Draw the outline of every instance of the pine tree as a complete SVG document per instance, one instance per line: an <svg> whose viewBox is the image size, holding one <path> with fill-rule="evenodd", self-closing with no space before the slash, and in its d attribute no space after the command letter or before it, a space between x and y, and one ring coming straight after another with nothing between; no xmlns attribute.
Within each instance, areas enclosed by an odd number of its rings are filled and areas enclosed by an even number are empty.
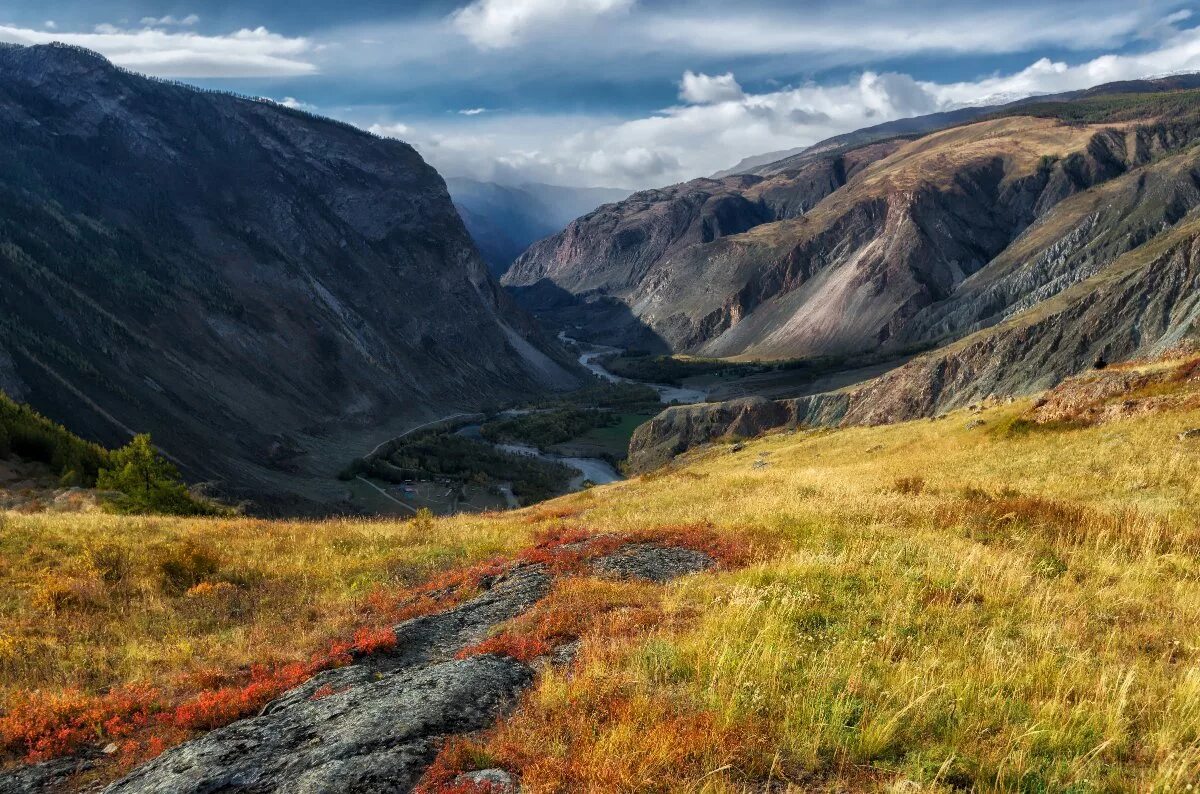
<svg viewBox="0 0 1200 794"><path fill-rule="evenodd" d="M205 506L190 495L177 468L159 453L148 434L137 435L126 447L112 453L112 467L101 469L97 482L97 489L118 492L122 495L113 502L113 506L122 512L133 513L159 513L190 514L207 512Z"/></svg>

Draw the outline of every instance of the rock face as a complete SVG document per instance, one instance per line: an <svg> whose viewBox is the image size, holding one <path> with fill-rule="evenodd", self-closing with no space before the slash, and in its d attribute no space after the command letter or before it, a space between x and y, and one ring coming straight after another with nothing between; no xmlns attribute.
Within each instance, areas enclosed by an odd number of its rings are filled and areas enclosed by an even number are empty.
<svg viewBox="0 0 1200 794"><path fill-rule="evenodd" d="M646 543L629 545L609 555L599 558L592 563L592 568L598 575L619 579L637 579L658 583L663 583L682 576L708 570L714 566L714 560L706 554L697 550Z"/></svg>
<svg viewBox="0 0 1200 794"><path fill-rule="evenodd" d="M671 408L637 430L631 444L630 464L637 470L649 470L687 449L726 437L753 435L805 425L868 425L895 422L940 414L994 396L1024 395L1050 388L1069 376L1090 370L1097 360L1114 361L1159 354L1183 342L1200 340L1200 215L1188 211L1175 225L1163 224L1152 242L1115 255L1133 239L1117 234L1122 244L1106 248L1104 234L1088 238L1095 273L1045 300L955 342L925 354L865 384L835 392L776 402L762 400ZM1080 196L1075 207L1064 205L1061 215L1085 214L1091 200ZM1154 181L1149 173L1128 177L1139 184L1141 196ZM1134 217L1153 218L1165 208L1157 204ZM1168 159L1160 167L1179 170L1187 161ZM1122 192L1118 183L1105 196L1109 201ZM1058 252L1069 260L1065 248Z"/></svg>
<svg viewBox="0 0 1200 794"><path fill-rule="evenodd" d="M848 404L843 396L822 394L789 400L772 401L762 397L750 397L724 402L672 407L637 428L631 440L628 462L631 471L641 473L660 467L685 451L714 441L751 438L772 431L810 425L832 425L842 420Z"/></svg>
<svg viewBox="0 0 1200 794"><path fill-rule="evenodd" d="M597 323L595 297L631 304L641 289L661 276L665 261L694 247L702 248L717 241L778 220L798 216L828 196L873 159L884 157L896 148L897 143L886 143L849 152L837 152L800 162L784 173L767 176L749 174L713 179L700 179L663 189L639 192L621 202L604 206L570 224L564 231L537 243L515 261L503 280L525 305L538 312L559 308L563 323L582 322L593 339L626 345L654 345L662 331L651 322L648 330L637 309L605 324ZM675 341L666 337L668 348Z"/></svg>
<svg viewBox="0 0 1200 794"><path fill-rule="evenodd" d="M54 45L0 50L0 380L23 399L78 433L110 445L124 442L131 431L146 431L194 477L221 480L229 491L289 493L304 476L324 477L395 429L491 400L573 386L575 378L492 281L452 205L443 180L407 145L283 107L139 77L115 68L95 53Z"/></svg>
<svg viewBox="0 0 1200 794"><path fill-rule="evenodd" d="M111 792L182 794L217 791L278 792L409 792L436 754L440 737L486 727L533 677L528 667L512 660L484 654L460 661L449 661L407 673L399 673L315 700L306 700L255 719L242 721L172 750L105 790Z"/></svg>
<svg viewBox="0 0 1200 794"><path fill-rule="evenodd" d="M551 579L540 566L524 566L511 571L478 598L448 612L412 620L395 627L398 642L394 652L367 657L359 664L327 671L268 705L260 716L231 724L169 751L107 788L108 792L180 794L219 791L276 792L405 792L411 790L436 754L444 737L484 728L534 679L530 667L505 657L479 655L460 660L452 658L459 650L485 639L491 628L525 611L549 592Z"/></svg>
<svg viewBox="0 0 1200 794"><path fill-rule="evenodd" d="M872 136L852 136L744 174L643 193L577 221L563 233L531 248L507 275L505 283L531 290L547 283L584 303L572 319L578 335L629 346L648 334L668 350L708 356L778 359L919 348L963 335L1024 303L1041 301L1089 274L1079 261L1060 263L1052 251L1040 266L1025 259L1013 264L1023 272L1003 285L975 275L1022 251L1025 233L1071 196L1089 193L1187 147L1198 128L1193 100L1151 93L1140 111L1116 112L1104 99L1107 93L1175 88L1174 81L1111 85L1060 103L1024 103L995 117L923 135L862 144ZM605 299L627 309L626 334L614 326L610 310L594 329L587 309ZM1116 246L1137 219L1108 217L1098 229L1118 229L1108 243ZM1069 247L1091 232L1064 228L1056 243ZM1189 207L1186 183L1180 183L1180 201L1165 204L1175 214Z"/></svg>

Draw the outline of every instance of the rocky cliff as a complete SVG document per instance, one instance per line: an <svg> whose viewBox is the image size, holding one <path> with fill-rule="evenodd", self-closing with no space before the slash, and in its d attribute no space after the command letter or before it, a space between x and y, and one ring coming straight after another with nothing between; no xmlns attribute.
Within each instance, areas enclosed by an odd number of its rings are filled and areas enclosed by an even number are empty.
<svg viewBox="0 0 1200 794"><path fill-rule="evenodd" d="M0 388L89 437L112 445L145 430L194 477L219 480L227 492L292 498L334 474L342 463L400 428L487 401L574 385L574 377L491 280L437 173L408 145L276 105L148 79L119 70L95 53L54 45L0 50Z"/></svg>
<svg viewBox="0 0 1200 794"><path fill-rule="evenodd" d="M629 346L648 334L673 351L720 357L784 358L857 353L887 347L900 351L964 331L946 326L943 307L974 274L1008 251L1029 228L1060 202L1138 168L1190 142L1194 131L1194 77L1111 85L1050 100L1018 103L975 122L981 112L905 121L912 133L879 141L868 131L853 133L745 174L645 192L574 222L566 231L529 249L506 277L506 284L546 296L553 288L577 299L577 312L560 314L583 335ZM591 307L607 302L625 307L626 323L614 329L611 311L593 328ZM920 136L921 126L964 121L970 122Z"/></svg>
<svg viewBox="0 0 1200 794"><path fill-rule="evenodd" d="M701 352L813 354L866 348L929 351L880 377L840 391L745 409L739 423L727 422L728 407L673 409L640 430L633 443L635 466L647 467L697 443L800 424L874 424L931 416L988 398L1036 393L1101 362L1154 354L1197 335L1200 302L1195 260L1200 200L1200 159L1193 145L1200 134L1197 93L1189 90L1139 96L1090 95L1076 102L1027 109L1030 115L994 119L938 133L909 143L786 228L764 226L726 242L739 248L727 257L756 274L695 338ZM693 271L724 273L718 262L693 262ZM787 257L761 256L771 246L790 247Z"/></svg>

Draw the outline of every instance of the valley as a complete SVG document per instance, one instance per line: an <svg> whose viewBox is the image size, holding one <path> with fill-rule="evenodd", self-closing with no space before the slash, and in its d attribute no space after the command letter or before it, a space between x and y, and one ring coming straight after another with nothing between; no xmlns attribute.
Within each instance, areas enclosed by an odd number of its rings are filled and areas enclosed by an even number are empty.
<svg viewBox="0 0 1200 794"><path fill-rule="evenodd" d="M759 94L728 74L685 72L639 124L528 118L469 93L443 97L421 122L334 121L291 96L278 101L141 75L74 44L0 45L0 794L344 791L473 794L664 791L743 792L1187 792L1200 778L1200 75L1134 79L974 107L929 93L962 88L863 71L848 106L901 90L924 115L862 113L857 131L799 106L770 115L816 84ZM741 113L746 135L802 124L834 136L800 148L783 141L712 176L646 189L691 162L684 146L653 152L620 137ZM515 29L480 46L506 62L537 54L514 48L542 5L506 17L501 2L460 7L435 35L510 16ZM143 19L155 41L203 42L196 19ZM532 140L502 159L475 158L518 127ZM285 46L277 34L245 29L237 46ZM283 55L315 58L325 45L298 38Z"/></svg>

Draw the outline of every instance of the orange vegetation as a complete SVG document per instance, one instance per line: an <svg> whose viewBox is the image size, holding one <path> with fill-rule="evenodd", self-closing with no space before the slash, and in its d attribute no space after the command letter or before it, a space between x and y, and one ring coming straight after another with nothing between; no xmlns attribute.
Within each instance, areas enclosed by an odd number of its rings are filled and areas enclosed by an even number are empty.
<svg viewBox="0 0 1200 794"><path fill-rule="evenodd" d="M11 759L36 762L115 742L115 763L122 769L151 758L199 731L210 730L259 712L267 703L321 671L351 663L355 657L386 651L397 643L392 624L450 608L477 593L483 584L516 564L543 564L558 577L586 572L586 562L632 542L652 541L703 550L724 566L742 565L752 553L747 545L702 525L622 534L598 534L582 528L557 528L540 534L537 543L508 560L498 558L443 573L416 588L375 589L366 596L365 611L370 624L357 629L349 639L335 639L308 659L252 666L249 670L226 672L211 670L178 677L162 688L141 683L118 687L103 694L88 694L75 690L56 693L33 691L11 697L0 714L0 753ZM597 580L563 579L547 600L511 623L504 632L463 653L498 653L529 661L589 632L620 637L650 628L662 617L650 585L605 583ZM186 597L198 600L216 594L222 585L202 582L187 590ZM323 688L314 693L314 699L335 693Z"/></svg>

